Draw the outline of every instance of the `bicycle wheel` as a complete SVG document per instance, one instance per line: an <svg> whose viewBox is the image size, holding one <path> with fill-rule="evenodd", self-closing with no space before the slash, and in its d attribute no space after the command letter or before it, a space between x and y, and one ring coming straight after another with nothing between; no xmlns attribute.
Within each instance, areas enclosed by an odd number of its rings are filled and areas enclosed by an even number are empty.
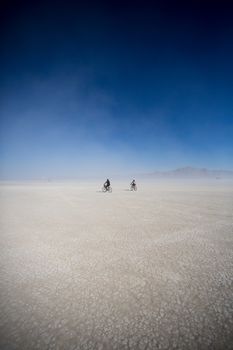
<svg viewBox="0 0 233 350"><path fill-rule="evenodd" d="M107 191L106 187L103 186L102 188L102 192L106 192Z"/></svg>

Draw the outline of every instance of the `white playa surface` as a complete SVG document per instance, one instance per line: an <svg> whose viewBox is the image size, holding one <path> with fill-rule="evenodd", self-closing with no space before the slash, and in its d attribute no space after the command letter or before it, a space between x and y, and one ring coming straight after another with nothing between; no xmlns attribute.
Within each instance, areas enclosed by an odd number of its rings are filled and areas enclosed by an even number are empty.
<svg viewBox="0 0 233 350"><path fill-rule="evenodd" d="M141 182L137 192L127 191L127 182L112 182L113 193L100 193L101 183L1 183L0 188L1 193L0 278L0 348L5 350L64 349L70 350L79 349L233 349L233 184L216 180L209 182Z"/></svg>

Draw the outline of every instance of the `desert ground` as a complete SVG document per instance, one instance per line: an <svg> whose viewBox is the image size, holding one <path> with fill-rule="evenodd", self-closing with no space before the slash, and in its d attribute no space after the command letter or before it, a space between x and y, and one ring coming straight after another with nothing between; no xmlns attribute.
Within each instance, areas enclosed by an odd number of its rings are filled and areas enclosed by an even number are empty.
<svg viewBox="0 0 233 350"><path fill-rule="evenodd" d="M233 349L233 184L222 180L200 181L143 181L138 184L138 192L130 192L128 181L112 181L113 193L101 193L102 182L41 182L1 183L0 217L0 346L1 350L68 349L108 349Z"/></svg>

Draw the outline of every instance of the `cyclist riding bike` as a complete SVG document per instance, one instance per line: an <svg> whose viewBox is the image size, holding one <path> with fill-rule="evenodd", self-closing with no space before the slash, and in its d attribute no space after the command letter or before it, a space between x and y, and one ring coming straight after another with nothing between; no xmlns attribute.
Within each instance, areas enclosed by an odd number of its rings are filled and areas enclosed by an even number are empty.
<svg viewBox="0 0 233 350"><path fill-rule="evenodd" d="M108 178L104 184L104 188L107 190L105 191L109 190L110 186L110 182Z"/></svg>
<svg viewBox="0 0 233 350"><path fill-rule="evenodd" d="M130 185L131 185L131 189L135 189L134 190L138 187L136 187L136 183L134 179L133 180Z"/></svg>

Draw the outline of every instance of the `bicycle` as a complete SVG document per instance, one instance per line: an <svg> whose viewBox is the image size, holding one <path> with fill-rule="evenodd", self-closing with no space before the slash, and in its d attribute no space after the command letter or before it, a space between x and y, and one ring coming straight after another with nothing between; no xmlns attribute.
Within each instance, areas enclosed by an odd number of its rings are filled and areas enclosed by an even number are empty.
<svg viewBox="0 0 233 350"><path fill-rule="evenodd" d="M135 185L131 185L130 188L131 191L137 191L137 186Z"/></svg>
<svg viewBox="0 0 233 350"><path fill-rule="evenodd" d="M105 187L104 185L102 188L102 192L107 192L111 193L112 191L112 190L111 186Z"/></svg>

